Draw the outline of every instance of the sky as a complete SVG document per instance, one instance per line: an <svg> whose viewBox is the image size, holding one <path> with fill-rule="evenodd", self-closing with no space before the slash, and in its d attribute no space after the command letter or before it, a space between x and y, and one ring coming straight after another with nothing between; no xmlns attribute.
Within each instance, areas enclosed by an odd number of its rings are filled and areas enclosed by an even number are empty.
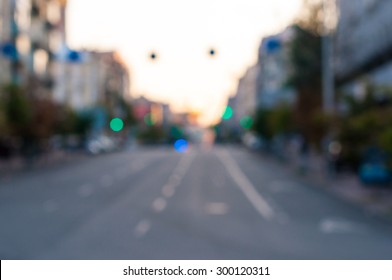
<svg viewBox="0 0 392 280"><path fill-rule="evenodd" d="M247 68L255 64L257 60L257 52L261 39L265 36L282 31L296 16L301 6L302 0L68 0L67 34L69 45L73 48L82 48L106 50L111 49L119 51L129 66L131 78L131 94L135 97L142 95L153 100L169 103L174 111L193 111L201 113L201 123L208 124L215 122L220 118L228 97L234 94L240 77L244 74ZM156 60L150 59L151 51L158 55ZM209 52L211 48L216 51L216 55L210 57Z"/></svg>

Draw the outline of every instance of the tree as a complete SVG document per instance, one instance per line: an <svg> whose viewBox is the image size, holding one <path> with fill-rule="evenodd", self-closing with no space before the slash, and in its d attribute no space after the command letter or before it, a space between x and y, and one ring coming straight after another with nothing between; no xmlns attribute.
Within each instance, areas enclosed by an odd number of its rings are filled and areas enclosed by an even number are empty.
<svg viewBox="0 0 392 280"><path fill-rule="evenodd" d="M273 109L260 109L256 112L255 119L252 129L257 133L262 136L267 140L270 140L273 136L281 134L285 134L289 133L293 131L295 127L293 120L293 110L288 106L283 104Z"/></svg>
<svg viewBox="0 0 392 280"><path fill-rule="evenodd" d="M308 1L305 1L304 11L296 25L294 25L295 35L291 43L289 51L289 60L292 71L287 81L288 85L296 89L297 93L297 100L295 112L295 120L299 129L307 141L319 144L323 135L320 135L320 131L314 127L314 120L322 107L322 65L321 30L322 26L321 19L322 6L320 1Z"/></svg>
<svg viewBox="0 0 392 280"><path fill-rule="evenodd" d="M261 108L256 111L256 112L252 129L258 134L267 140L270 140L273 136L273 134L268 123L268 121L271 115L271 110Z"/></svg>
<svg viewBox="0 0 392 280"><path fill-rule="evenodd" d="M341 117L338 129L338 139L341 143L343 148L342 153L342 157L355 169L359 167L364 151L370 147L376 147L392 155L392 132L390 125L392 122L392 93L391 88L383 87L377 87L367 82L364 96L362 99L356 98L348 94L344 95L344 100L347 106L347 113ZM390 162L390 167L392 167L392 162Z"/></svg>
<svg viewBox="0 0 392 280"><path fill-rule="evenodd" d="M30 129L30 124L32 117L32 107L22 88L15 85L11 84L5 86L3 92L4 119L5 119L7 123L8 131L9 135L14 137L23 136L27 134Z"/></svg>

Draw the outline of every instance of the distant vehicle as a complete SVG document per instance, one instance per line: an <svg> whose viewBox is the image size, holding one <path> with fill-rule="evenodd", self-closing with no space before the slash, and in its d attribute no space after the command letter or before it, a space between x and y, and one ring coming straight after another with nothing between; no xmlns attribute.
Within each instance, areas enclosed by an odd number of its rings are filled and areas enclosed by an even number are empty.
<svg viewBox="0 0 392 280"><path fill-rule="evenodd" d="M249 132L248 132L242 137L242 141L245 146L250 149L255 150L261 149L263 147L263 143L261 139L253 133Z"/></svg>
<svg viewBox="0 0 392 280"><path fill-rule="evenodd" d="M95 155L102 153L110 152L115 150L117 145L113 139L109 137L103 135L98 137L97 138L91 139L87 142L87 150L90 154Z"/></svg>
<svg viewBox="0 0 392 280"><path fill-rule="evenodd" d="M383 184L383 185L391 183L391 173L388 167L387 161L388 157L386 153L379 149L374 147L370 147L372 148L368 148L364 155L362 162L359 168L359 175L361 182L367 185L374 184Z"/></svg>

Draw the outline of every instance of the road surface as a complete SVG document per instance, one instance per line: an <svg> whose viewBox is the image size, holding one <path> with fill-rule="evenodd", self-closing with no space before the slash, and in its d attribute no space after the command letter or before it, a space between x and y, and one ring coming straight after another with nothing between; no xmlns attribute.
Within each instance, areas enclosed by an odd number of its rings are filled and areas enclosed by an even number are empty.
<svg viewBox="0 0 392 280"><path fill-rule="evenodd" d="M360 208L349 204L314 186L310 186L281 166L262 156L234 146L217 146L209 150L194 148L183 154L164 147L144 148L87 158L76 162L4 177L0 181L0 259L392 259L392 225L367 214Z"/></svg>

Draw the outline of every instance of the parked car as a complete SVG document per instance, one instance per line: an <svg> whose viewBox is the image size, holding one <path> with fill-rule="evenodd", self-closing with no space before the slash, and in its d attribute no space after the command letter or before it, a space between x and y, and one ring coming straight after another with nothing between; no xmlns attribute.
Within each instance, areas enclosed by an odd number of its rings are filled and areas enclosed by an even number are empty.
<svg viewBox="0 0 392 280"><path fill-rule="evenodd" d="M263 148L263 143L262 139L253 133L249 132L246 132L242 138L242 140L243 144L248 148L252 150L257 150Z"/></svg>
<svg viewBox="0 0 392 280"><path fill-rule="evenodd" d="M370 147L372 148L368 148L364 154L364 156L359 168L359 175L361 182L366 185L377 184L389 184L391 181L391 173L387 163L388 161L388 155L381 150L375 147Z"/></svg>
<svg viewBox="0 0 392 280"><path fill-rule="evenodd" d="M110 152L115 150L117 146L114 140L109 137L103 135L96 138L90 139L87 143L87 150L90 154L94 155L106 152Z"/></svg>

